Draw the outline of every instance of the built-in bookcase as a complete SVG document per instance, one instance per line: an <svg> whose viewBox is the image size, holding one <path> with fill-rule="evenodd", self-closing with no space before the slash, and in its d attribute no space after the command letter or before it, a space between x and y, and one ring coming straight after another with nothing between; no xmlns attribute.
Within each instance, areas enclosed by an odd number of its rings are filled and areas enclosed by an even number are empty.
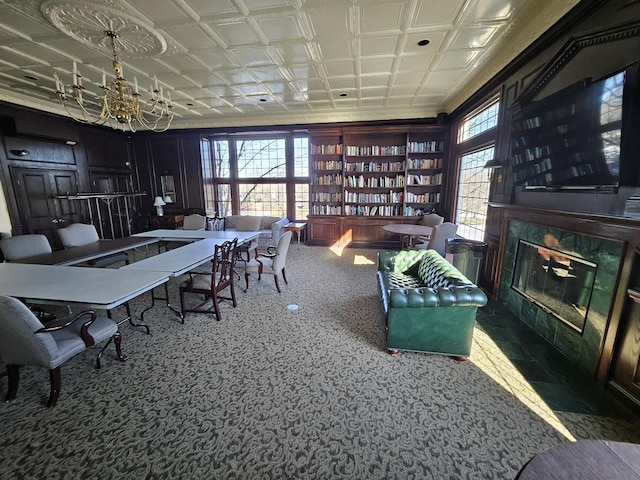
<svg viewBox="0 0 640 480"><path fill-rule="evenodd" d="M406 181L404 215L414 215L428 212L437 209L440 200L443 178L444 132L433 132L431 133L409 133L407 144Z"/></svg>
<svg viewBox="0 0 640 480"><path fill-rule="evenodd" d="M444 149L444 128L432 127L423 132L410 129L388 128L361 130L344 130L339 133L315 132L310 133L311 168L312 172L310 193L311 215L380 216L412 216L438 209L443 181L442 173Z"/></svg>
<svg viewBox="0 0 640 480"><path fill-rule="evenodd" d="M343 185L344 181L343 168L344 170L342 135L338 132L320 132L310 138L311 183L310 188L310 215L343 215Z"/></svg>

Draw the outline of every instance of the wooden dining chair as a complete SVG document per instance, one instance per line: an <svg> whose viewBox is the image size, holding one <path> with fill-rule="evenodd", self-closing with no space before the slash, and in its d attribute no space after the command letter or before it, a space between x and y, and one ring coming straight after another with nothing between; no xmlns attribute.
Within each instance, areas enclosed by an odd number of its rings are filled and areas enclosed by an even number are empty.
<svg viewBox="0 0 640 480"><path fill-rule="evenodd" d="M186 312L205 313L215 313L217 321L221 321L221 315L219 301L223 299L232 300L234 309L237 305L234 280L234 268L236 259L238 238L216 245L211 272L189 272L189 278L180 285L181 312L184 317ZM203 301L196 306L188 309L185 305L185 294L197 294L204 295ZM231 296L223 297L219 293L228 288ZM208 309L204 307L211 301L212 305Z"/></svg>

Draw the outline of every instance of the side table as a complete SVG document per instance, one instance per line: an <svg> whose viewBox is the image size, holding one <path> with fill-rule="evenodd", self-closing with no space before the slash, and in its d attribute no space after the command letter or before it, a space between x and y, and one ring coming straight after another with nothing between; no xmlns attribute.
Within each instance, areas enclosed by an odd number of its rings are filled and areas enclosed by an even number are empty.
<svg viewBox="0 0 640 480"><path fill-rule="evenodd" d="M285 232L287 231L291 231L296 234L297 238L297 242L299 246L300 242L300 238L303 233L306 226L306 222L291 222L289 223L283 227Z"/></svg>

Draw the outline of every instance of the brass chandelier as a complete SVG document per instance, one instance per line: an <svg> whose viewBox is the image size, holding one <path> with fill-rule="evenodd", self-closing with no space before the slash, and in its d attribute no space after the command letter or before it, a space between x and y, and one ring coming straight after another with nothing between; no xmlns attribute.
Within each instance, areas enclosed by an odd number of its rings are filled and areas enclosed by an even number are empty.
<svg viewBox="0 0 640 480"><path fill-rule="evenodd" d="M116 79L107 81L106 74L103 69L101 89L103 90L98 102L88 102L86 98L87 94L82 84L82 77L74 60L72 76L74 82L69 86L73 93L68 95L65 91L65 86L55 73L56 93L63 107L69 116L75 120L83 123L100 124L107 124L116 129L128 130L135 132L140 127L151 131L162 132L168 129L173 119L173 107L169 93L165 98L162 87L158 88L158 81L154 77L154 85L150 87L151 99L146 105L141 104L137 80L134 76L134 84L133 88L126 82L116 48L117 33L108 29L105 33L110 39L113 56L113 68ZM89 110L91 104L96 105L101 109L100 114L93 114ZM81 116L77 115L70 107L69 103L80 108Z"/></svg>

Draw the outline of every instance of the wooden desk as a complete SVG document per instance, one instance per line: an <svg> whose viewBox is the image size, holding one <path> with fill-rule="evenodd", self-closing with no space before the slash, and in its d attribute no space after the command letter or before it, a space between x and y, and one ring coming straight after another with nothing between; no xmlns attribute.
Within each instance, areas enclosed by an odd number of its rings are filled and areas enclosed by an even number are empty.
<svg viewBox="0 0 640 480"><path fill-rule="evenodd" d="M34 256L14 261L10 263L34 264L47 265L71 265L84 262L109 255L136 248L148 245L159 241L158 238L135 237L131 236L108 240L101 240L91 244Z"/></svg>
<svg viewBox="0 0 640 480"><path fill-rule="evenodd" d="M306 222L292 222L290 223L289 223L283 227L284 231L290 231L294 232L297 236L297 241L299 246L300 242L300 238L306 226Z"/></svg>
<svg viewBox="0 0 640 480"><path fill-rule="evenodd" d="M515 478L521 480L640 480L640 445L635 444L600 440L583 440L575 442L567 442L551 448L533 457L520 471Z"/></svg>

